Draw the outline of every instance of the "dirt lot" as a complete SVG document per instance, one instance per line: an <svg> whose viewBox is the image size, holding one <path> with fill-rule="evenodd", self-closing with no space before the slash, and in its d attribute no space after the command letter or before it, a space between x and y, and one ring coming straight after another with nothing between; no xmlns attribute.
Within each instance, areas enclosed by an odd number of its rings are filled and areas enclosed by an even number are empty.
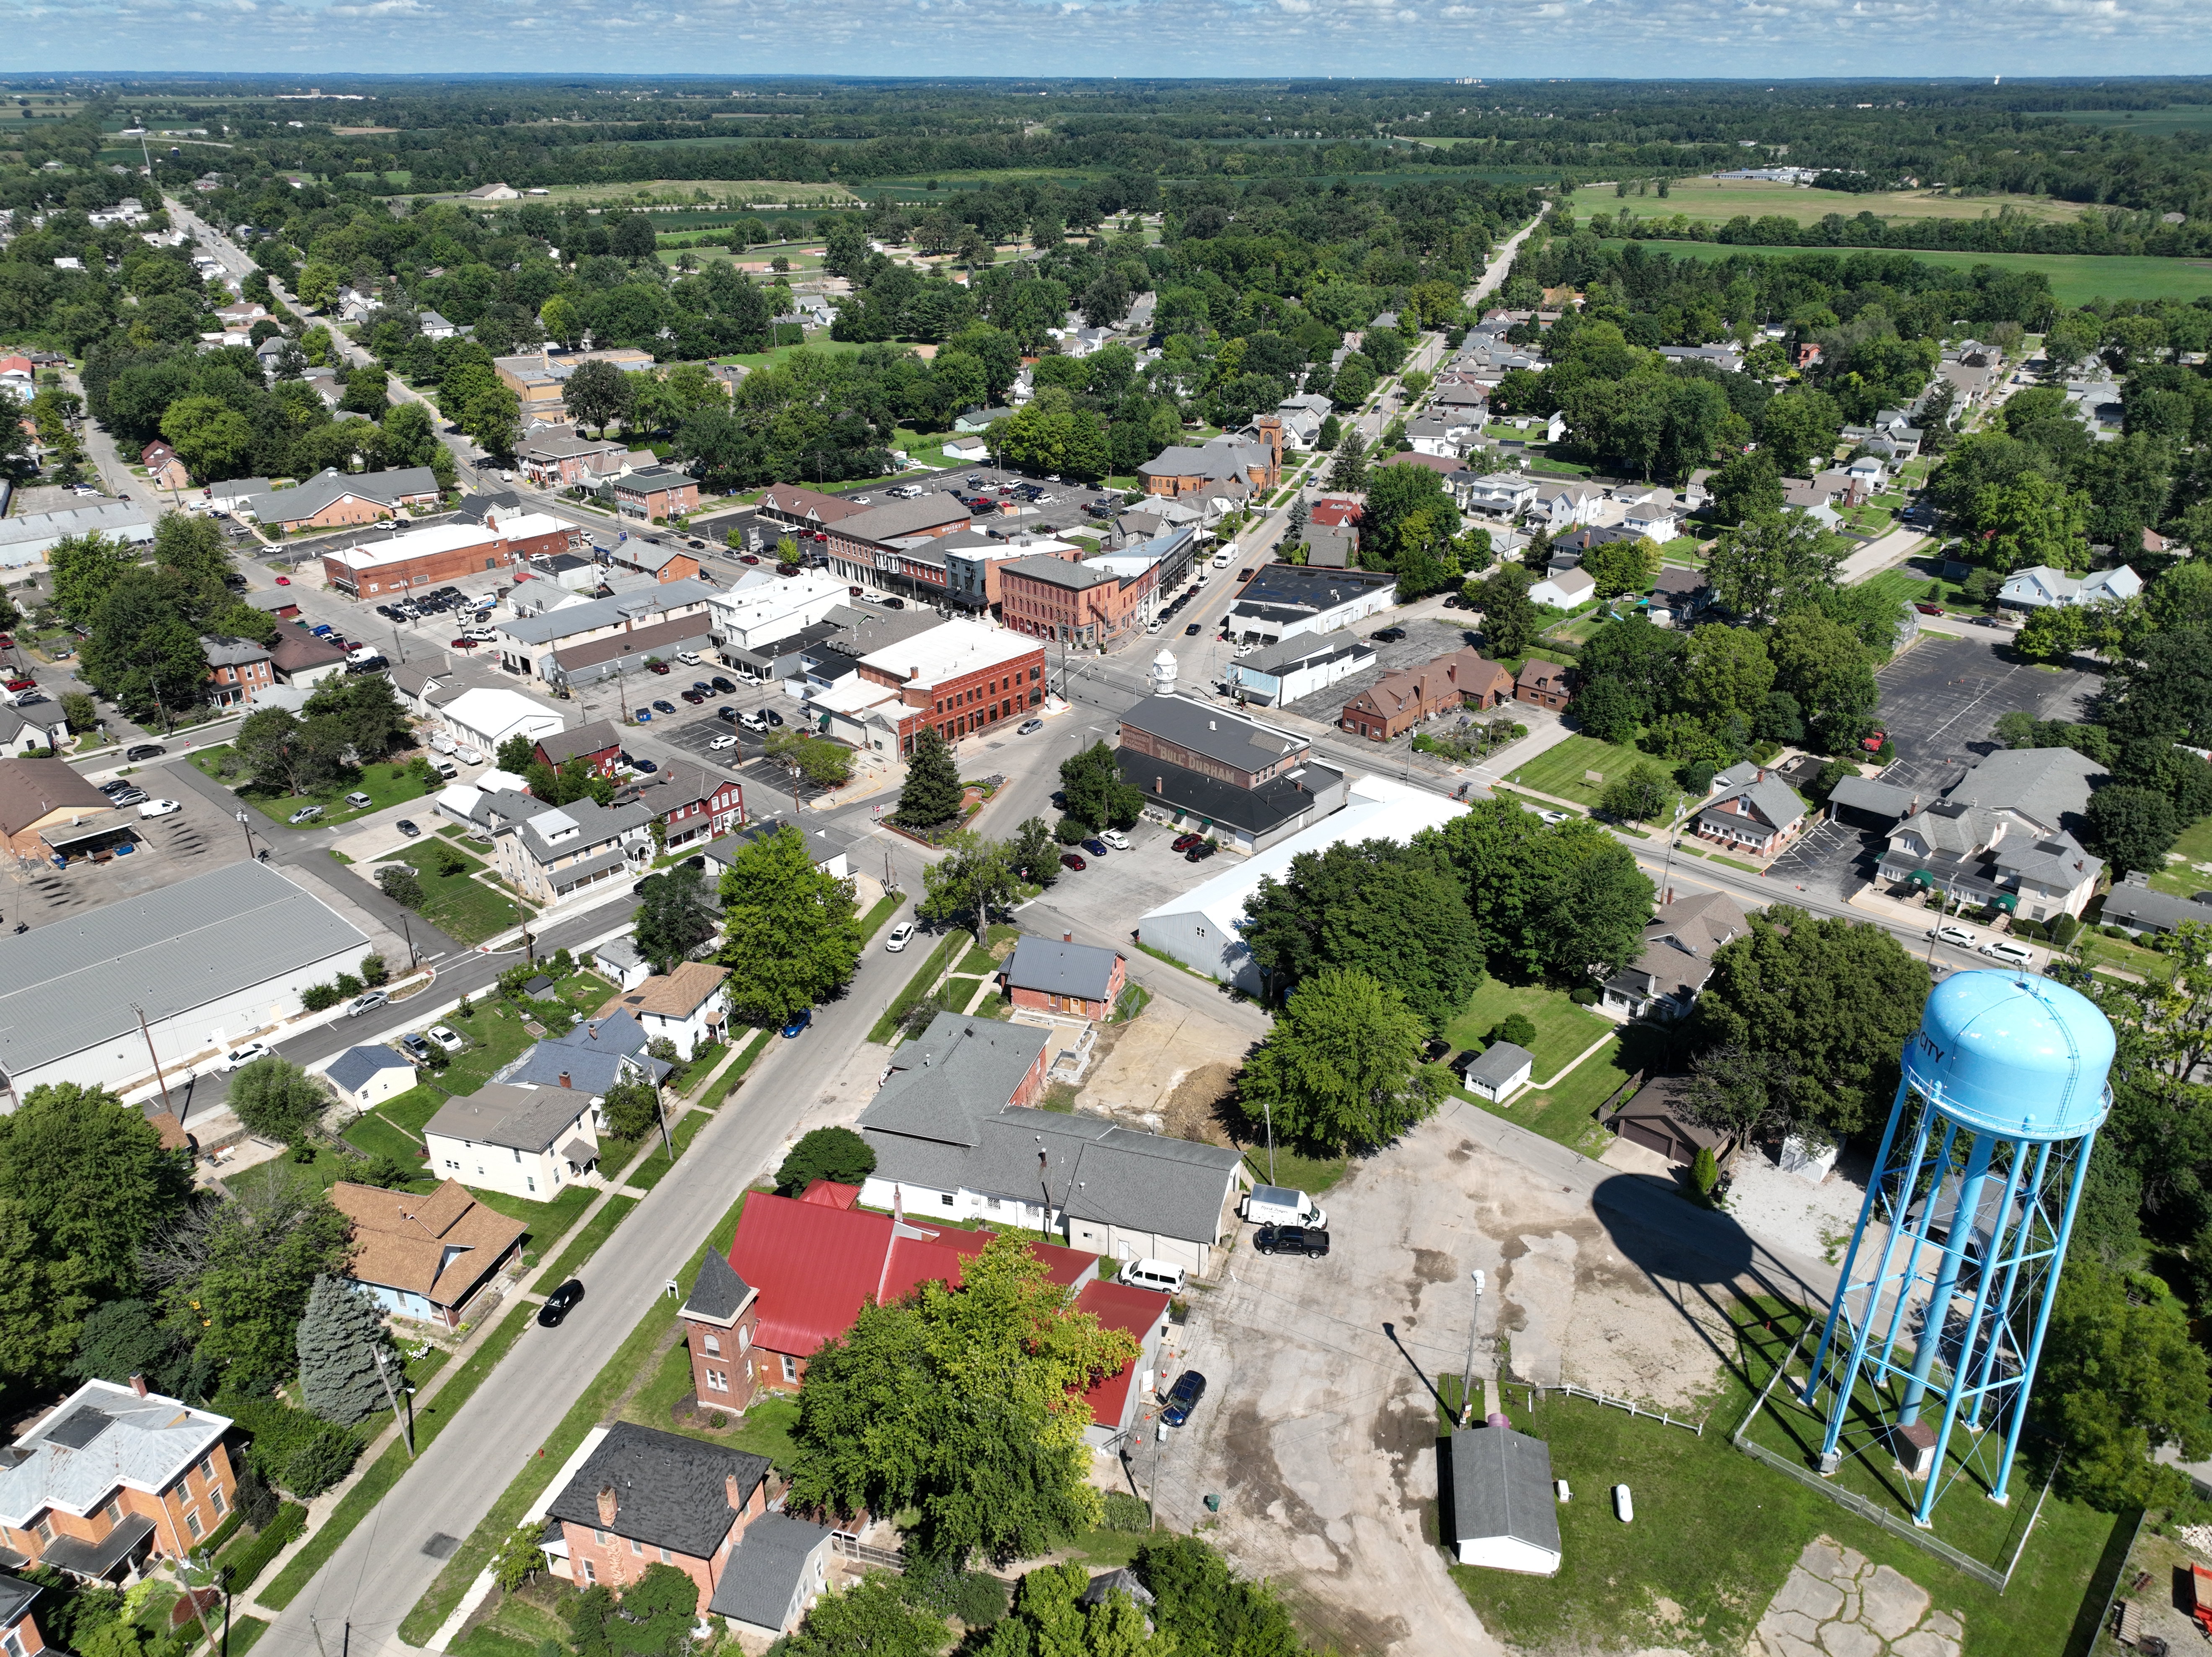
<svg viewBox="0 0 2212 1657"><path fill-rule="evenodd" d="M1618 1187L1637 1177L1589 1162L1516 1162L1497 1153L1455 1108L1354 1171L1325 1197L1335 1252L1326 1261L1261 1257L1239 1247L1218 1282L1194 1294L1188 1361L1210 1378L1209 1395L1187 1429L1137 1451L1139 1479L1157 1475L1159 1509L1178 1528L1204 1525L1245 1570L1275 1577L1302 1609L1313 1636L1349 1654L1458 1654L1498 1649L1449 1578L1437 1547L1434 1383L1467 1361L1472 1270L1487 1272L1475 1354L1476 1374L1593 1387L1696 1416L1717 1378L1730 1284L1756 1293L1748 1251L1715 1246L1690 1211L1678 1233L1667 1207L1640 1191L1625 1210ZM1632 1211L1658 1217L1657 1233L1626 1217ZM1224 1496L1218 1520L1202 1505L1208 1491Z"/></svg>

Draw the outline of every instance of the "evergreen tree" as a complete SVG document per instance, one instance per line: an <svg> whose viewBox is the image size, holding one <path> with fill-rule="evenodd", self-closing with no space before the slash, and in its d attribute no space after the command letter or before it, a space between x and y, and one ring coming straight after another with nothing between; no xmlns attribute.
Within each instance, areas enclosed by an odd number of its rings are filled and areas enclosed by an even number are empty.
<svg viewBox="0 0 2212 1657"><path fill-rule="evenodd" d="M934 727L924 726L917 736L894 821L905 828L929 828L952 819L959 814L963 795L957 768L949 747Z"/></svg>
<svg viewBox="0 0 2212 1657"><path fill-rule="evenodd" d="M342 1279L318 1274L295 1332L302 1396L311 1412L338 1425L351 1425L368 1417L389 1402L375 1358L380 1350L389 1350L389 1338L374 1308L360 1290Z"/></svg>

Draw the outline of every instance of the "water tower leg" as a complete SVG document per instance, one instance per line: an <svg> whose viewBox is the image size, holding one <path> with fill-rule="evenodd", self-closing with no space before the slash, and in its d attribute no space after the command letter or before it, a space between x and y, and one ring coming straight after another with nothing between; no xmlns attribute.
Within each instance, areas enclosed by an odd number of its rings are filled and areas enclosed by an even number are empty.
<svg viewBox="0 0 2212 1657"><path fill-rule="evenodd" d="M2002 1285L1995 1299L1994 1323L2002 1325L2013 1304L2022 1254L2032 1246L2030 1218L2045 1188L2052 1145L2047 1141L2035 1147L2035 1164L2021 1201L2022 1211L2017 1225L2012 1229L2011 1258L2006 1262ZM1996 1328L1993 1326L1984 1349L1967 1425L1977 1435L1983 1429L1982 1416L2000 1344ZM2016 1159L2027 1151L2027 1141L2015 1141L2014 1153ZM1992 1243L1991 1259L1996 1259L2002 1252Z"/></svg>
<svg viewBox="0 0 2212 1657"><path fill-rule="evenodd" d="M2004 1502L2011 1472L2044 1339L2096 1135L2093 1130L2077 1141L2076 1159L2063 1212L2055 1239L2051 1264L2041 1289L2033 1333L2022 1365L2021 1383L2014 1394L2012 1418L1991 1500Z"/></svg>
<svg viewBox="0 0 2212 1657"><path fill-rule="evenodd" d="M1897 1414L1899 1425L1916 1423L1942 1339L1948 1303L1954 1292L1978 1209L1981 1190L1990 1157L1991 1140L1978 1132L1973 1138L1928 1302L1906 1387ZM1919 1235L1923 1236L1933 1217L1940 1182L1923 1205Z"/></svg>
<svg viewBox="0 0 2212 1657"><path fill-rule="evenodd" d="M1874 1177L1870 1179L1838 1281L1838 1289L1811 1361L1802 1400L1808 1405L1814 1404L1820 1375L1839 1320L1843 1319L1852 1276L1869 1222L1874 1216L1901 1111L1899 1108L1907 1088L1901 1081L1874 1162ZM1866 1317L1870 1322L1874 1303L1880 1295L1880 1277L1871 1289Z"/></svg>
<svg viewBox="0 0 2212 1657"><path fill-rule="evenodd" d="M1995 1268L2021 1177L2023 1159L2015 1153L2011 1161L1989 1248L1983 1259L1959 1361L1951 1367L1942 1422L1937 1433L1932 1464L1915 1517L1916 1524L1924 1528L1932 1524L1932 1509L1942 1484L1942 1468L1948 1442L1975 1367L1975 1343L1979 1337ZM1982 1181L1971 1181L1973 1206L1968 1210L1966 1193L1962 1190L1960 1211L1954 1212L1953 1227L1954 1236L1963 1217L1971 1237L1978 1216ZM1992 1144L1985 1137L1978 1141L1977 1150L1987 1161L1984 1148Z"/></svg>

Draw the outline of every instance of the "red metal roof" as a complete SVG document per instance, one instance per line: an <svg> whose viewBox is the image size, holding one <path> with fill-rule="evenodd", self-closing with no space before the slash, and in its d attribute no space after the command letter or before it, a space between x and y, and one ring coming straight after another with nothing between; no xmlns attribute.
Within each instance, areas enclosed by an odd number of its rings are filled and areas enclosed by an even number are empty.
<svg viewBox="0 0 2212 1657"><path fill-rule="evenodd" d="M1340 499L1330 498L1316 501L1310 511L1309 521L1314 524L1332 527L1359 523L1364 517L1364 508L1360 503Z"/></svg>
<svg viewBox="0 0 2212 1657"><path fill-rule="evenodd" d="M1145 1349L1150 1332L1164 1323L1170 1314L1170 1297L1164 1294L1135 1289L1102 1279L1089 1283L1074 1302L1078 1310L1096 1314L1103 1326L1127 1330ZM1115 1374L1090 1388L1084 1395L1095 1422L1117 1429L1126 1424L1130 1391L1145 1354L1141 1349L1138 1357Z"/></svg>
<svg viewBox="0 0 2212 1657"><path fill-rule="evenodd" d="M798 1199L803 1203L849 1210L855 1205L861 1189L860 1186L846 1185L818 1178L810 1185Z"/></svg>

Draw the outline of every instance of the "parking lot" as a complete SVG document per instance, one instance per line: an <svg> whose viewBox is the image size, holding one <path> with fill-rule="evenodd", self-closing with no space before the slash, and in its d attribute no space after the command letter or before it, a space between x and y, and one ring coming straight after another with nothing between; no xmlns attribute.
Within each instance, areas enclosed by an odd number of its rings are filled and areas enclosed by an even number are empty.
<svg viewBox="0 0 2212 1657"><path fill-rule="evenodd" d="M173 799L181 809L154 818L140 818L136 805L125 808L138 842L132 852L105 862L77 862L64 869L19 859L10 859L4 925L37 927L149 892L241 860L247 855L246 838L234 819L185 781L166 776L164 762L135 770L131 780L146 791L149 800Z"/></svg>
<svg viewBox="0 0 2212 1657"><path fill-rule="evenodd" d="M1060 913L1108 939L1128 936L1139 916L1238 863L1235 856L1223 853L1194 865L1170 847L1179 831L1143 819L1126 833L1132 847L1127 852L1110 850L1103 859L1079 847L1073 848L1089 865L1081 871L1063 869L1042 901ZM989 831L996 836L1013 834L1019 822L1009 820L997 822Z"/></svg>
<svg viewBox="0 0 2212 1657"><path fill-rule="evenodd" d="M1996 719L2006 712L2025 711L2039 719L2079 719L2086 716L2082 702L2099 685L2094 676L2071 670L2052 671L2005 658L1998 640L1930 634L1876 671L1881 695L1876 717L1895 746L1898 756L1880 779L1933 801L1999 745L1991 733ZM1870 878L1884 836L1838 821L1815 824L1771 866L1773 878L1799 883L1825 896L1838 897Z"/></svg>

